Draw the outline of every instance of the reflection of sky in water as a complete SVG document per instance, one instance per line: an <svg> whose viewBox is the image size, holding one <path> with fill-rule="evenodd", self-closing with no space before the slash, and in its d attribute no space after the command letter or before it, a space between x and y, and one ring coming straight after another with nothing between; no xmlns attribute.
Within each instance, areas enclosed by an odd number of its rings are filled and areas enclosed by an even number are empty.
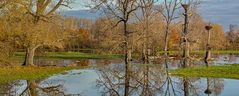
<svg viewBox="0 0 239 96"><path fill-rule="evenodd" d="M239 85L239 81L237 80L225 80L224 85L224 90L222 91L226 91L222 93L221 96L238 96L239 92L238 93Z"/></svg>
<svg viewBox="0 0 239 96"><path fill-rule="evenodd" d="M10 95L14 95L13 96L21 93L25 90L23 89L26 89L27 85L27 82L24 80L20 80L17 82L19 83L14 86L12 86L14 87L10 90L14 92L15 91L17 92L14 93ZM0 95L1 95L1 94L0 93Z"/></svg>
<svg viewBox="0 0 239 96"><path fill-rule="evenodd" d="M88 69L84 70L75 70L71 71L67 74L63 75L59 75L53 76L41 82L41 86L46 86L45 83L47 84L47 82L52 82L51 85L63 84L64 89L64 93L67 95L81 94L81 96L102 96L102 92L101 94L102 89L98 89L96 82L99 78L97 71ZM222 92L217 93L220 96L237 96L239 93L237 90L239 85L239 81L238 80L226 79L209 79L210 83L211 84L209 84L212 90L214 89L211 87L215 87L213 84L216 82L221 82L224 84L222 88ZM197 90L197 93L189 93L194 95L196 94L199 96L205 96L204 91L206 90L207 86L207 79L205 78L199 79L201 78L191 78L189 79L190 85L190 92ZM173 85L176 91L177 96L179 96L183 95L183 86L179 84L183 83L182 82L182 77L178 78L179 77L173 77L172 80L174 82ZM25 89L26 85L24 84L19 90L18 92L23 89ZM214 91L213 91L212 96L215 96L216 93ZM160 96L160 94L162 95L159 90L159 93L157 93L157 96ZM166 86L163 86L163 90L166 90ZM121 92L123 92L123 90L118 90ZM137 95L132 95L135 96L139 96ZM137 89L140 90L140 89L141 88ZM169 91L172 92L172 91L173 90ZM64 83L61 82L63 81Z"/></svg>
<svg viewBox="0 0 239 96"><path fill-rule="evenodd" d="M72 70L67 74L63 75L59 75L48 78L50 79L44 80L46 82L57 81L57 80L65 82L63 84L63 85L65 89L65 94L80 94L84 96L86 95L89 96L97 96L97 94L99 94L95 85L96 85L96 81L98 78L98 77L97 73L93 70ZM53 82L56 83L60 83L58 82Z"/></svg>
<svg viewBox="0 0 239 96"><path fill-rule="evenodd" d="M217 57L215 61L212 62L215 64L238 64L239 62L239 55L232 55L226 54L228 55L221 55Z"/></svg>
<svg viewBox="0 0 239 96"><path fill-rule="evenodd" d="M125 69L123 63L116 61L105 61L95 60L91 59L88 63L95 66L98 64L104 66L87 69L75 70L69 71L64 74L58 74L41 81L38 85L42 87L56 86L60 84L63 88L63 92L67 95L81 94L81 96L101 96L105 91L104 86L99 87L99 83L98 80L102 80L100 84L102 85L107 79L103 77L103 72L112 79L112 83L116 84L119 82L124 83L124 79L122 78L118 82L117 79L118 77L112 74L116 72L120 76L124 76ZM215 79L208 79L210 82L210 87L212 91L211 96L217 96L215 95L224 96L237 96L238 92L239 80L227 79ZM203 92L207 89L207 78L190 78L188 77L187 81L191 83L189 88L190 92L190 96L194 96L195 94L199 96L203 96L207 95ZM150 75L150 79L153 86L159 84L160 87L162 82L166 82L166 77L164 73L161 69L162 66L151 66L149 71ZM216 58L214 62L216 64L235 63L239 63L239 55L221 55ZM183 77L172 77L172 84L177 92L176 91L177 96L183 95ZM19 93L24 90L27 86L25 79L16 84L10 90L15 90ZM141 69L142 65L132 66L132 70L136 72L132 75L137 77L143 74L144 69ZM166 91L167 87L165 84L160 90L156 90L155 95L159 96L163 94L161 93ZM140 95L139 93L143 89L140 87L130 95L136 96ZM171 67L178 67L178 61L171 61L169 63ZM122 96L124 93L124 86L123 85L117 90ZM64 63L71 62L75 62L73 61L63 61ZM160 80L154 79L160 77ZM137 81L144 81L142 79ZM172 90L168 91L172 93ZM192 93L195 91L196 89L196 93ZM106 65L103 64L107 63Z"/></svg>

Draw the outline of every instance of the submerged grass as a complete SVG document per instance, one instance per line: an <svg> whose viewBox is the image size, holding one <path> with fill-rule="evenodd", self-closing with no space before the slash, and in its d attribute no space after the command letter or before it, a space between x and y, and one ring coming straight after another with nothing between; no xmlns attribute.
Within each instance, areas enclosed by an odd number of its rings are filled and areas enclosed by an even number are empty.
<svg viewBox="0 0 239 96"><path fill-rule="evenodd" d="M188 68L184 68L172 70L171 69L170 73L175 76L181 76L198 77L202 77L219 78L224 78L235 79L239 79L239 64L227 64L225 65L218 66L202 67Z"/></svg>
<svg viewBox="0 0 239 96"><path fill-rule="evenodd" d="M62 73L68 70L78 69L85 68L87 68L82 66L76 67L23 67L17 66L19 67L4 67L0 68L0 84L2 84L10 82L17 80L37 80L46 78L53 75L54 74Z"/></svg>

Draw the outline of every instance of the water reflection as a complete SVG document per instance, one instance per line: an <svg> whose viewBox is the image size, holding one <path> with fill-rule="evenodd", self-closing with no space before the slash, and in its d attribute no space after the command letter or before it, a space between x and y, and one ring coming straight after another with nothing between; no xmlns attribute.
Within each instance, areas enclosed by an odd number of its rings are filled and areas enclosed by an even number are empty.
<svg viewBox="0 0 239 96"><path fill-rule="evenodd" d="M126 65L120 60L94 60L92 59L84 61L77 60L73 61L68 61L67 65L68 64L73 63L77 63L87 66L99 66L93 68L78 70L73 70L69 71L65 74L59 74L48 78L44 80L23 80L17 81L7 84L0 84L0 96L20 96L18 95L26 96L74 96L72 95L81 96L237 96L239 93L237 90L237 86L239 86L239 81L237 80L226 79L218 78L208 78L176 77L170 75L169 68L176 68L181 67L180 61L168 58L161 60L160 64L142 64L134 63ZM204 61L189 61L193 63L186 67L196 66L194 64L204 65ZM216 62L220 62L221 55ZM67 62L65 61L56 61L59 62Z"/></svg>
<svg viewBox="0 0 239 96"><path fill-rule="evenodd" d="M103 93L104 96L114 95L112 96L125 96L123 95L127 94L130 96L204 96L204 90L210 86L210 89L212 96L216 96L221 94L220 93L223 89L223 80L219 79L210 79L211 83L207 86L207 79L196 78L184 77L172 77L165 68L165 67L160 66L142 65L136 67L136 65L131 67L132 72L131 70L130 75L128 80L124 74L127 74L122 68L123 65L115 65L112 67L105 67L99 70L100 77L101 78L97 80L97 85L98 87L103 89L102 93ZM127 87L129 89L128 93L124 93L124 91Z"/></svg>
<svg viewBox="0 0 239 96"><path fill-rule="evenodd" d="M39 85L35 80L27 80L27 86L23 91L23 92L18 95L23 96L36 96L40 95L51 96L64 96L63 88L62 85L57 85L47 84L47 86L43 86L45 87Z"/></svg>
<svg viewBox="0 0 239 96"><path fill-rule="evenodd" d="M119 59L109 60L90 59L72 60L56 60L40 59L36 59L33 63L39 66L80 66L78 65L85 66L103 66L113 64L121 64L122 62L123 61ZM239 63L239 55L233 54L227 54L223 55L217 55L213 56L214 59L211 63L210 61L211 66L213 64L234 64ZM167 63L167 68L173 69L183 67L182 64L182 62L177 58L170 57L167 59L168 65ZM205 65L204 61L200 59L196 59L195 60L191 60L187 61L189 62L187 67L200 66ZM151 63L155 64L159 64L165 66L165 60L164 58L160 58L153 61Z"/></svg>
<svg viewBox="0 0 239 96"><path fill-rule="evenodd" d="M64 93L63 86L59 84L60 85L53 85L48 82L47 84L45 83L39 84L39 81L33 80L21 80L10 84L1 85L1 92L0 90L1 94L0 95L3 96L40 96L38 95L43 96L62 96L66 95Z"/></svg>
<svg viewBox="0 0 239 96"><path fill-rule="evenodd" d="M16 91L14 88L14 86L18 86L18 82L17 84L18 81L14 82L13 82L9 84L2 84L0 87L0 95L2 96L6 96L10 94L13 94L11 95L16 94L17 89Z"/></svg>
<svg viewBox="0 0 239 96"><path fill-rule="evenodd" d="M159 66L156 67L151 65L132 65L129 77L127 80L125 73L124 65L114 64L116 65L112 65L95 69L90 69L78 71L78 70L71 71L67 74L60 74L41 81L22 81L14 84L6 90L0 90L4 93L7 93L13 96L19 96L15 94L23 94L23 96L63 96L67 95L70 96L74 95L93 96L122 96L126 95L133 96L203 96L208 95L204 93L210 93L209 96L236 96L234 95L228 95L228 87L230 92L237 93L237 89L230 89L230 87L239 86L239 82L237 80L233 80L232 84L228 79L226 84L224 79L201 78L179 77L171 77L169 72L167 76L167 71L163 67ZM205 92L206 89L210 89L210 92ZM7 85L1 85L1 88L4 88L2 87ZM227 88L223 87L227 84ZM25 92L22 90L27 90ZM127 94L124 92L128 92Z"/></svg>
<svg viewBox="0 0 239 96"><path fill-rule="evenodd" d="M98 59L97 60L95 59L89 59L73 60L57 60L41 59L37 59L34 61L34 65L35 64L38 66L43 66L41 67L50 66L103 66L108 65L113 63L115 64L122 63L122 60L118 59L111 60L103 59L102 60Z"/></svg>
<svg viewBox="0 0 239 96"><path fill-rule="evenodd" d="M224 55L218 55L216 56L214 61L213 62L213 63L218 64L238 64L239 62L239 55L237 54L226 54Z"/></svg>

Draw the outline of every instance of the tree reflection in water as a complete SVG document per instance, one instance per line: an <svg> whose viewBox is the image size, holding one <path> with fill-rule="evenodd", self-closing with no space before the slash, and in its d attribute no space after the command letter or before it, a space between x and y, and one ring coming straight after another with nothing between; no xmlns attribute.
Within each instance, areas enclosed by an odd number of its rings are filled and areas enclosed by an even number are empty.
<svg viewBox="0 0 239 96"><path fill-rule="evenodd" d="M173 89L172 79L170 77L169 73L165 69L163 66L153 67L149 64L143 64L139 65L133 64L133 66L129 65L124 68L124 66L122 65L115 65L108 67L104 67L100 69L99 70L100 78L97 83L99 87L103 89L103 94L107 96L109 95L118 96L128 95L130 96L134 95L139 96L148 96L163 95L167 94L170 95L171 91L169 91L171 87ZM165 86L167 86L167 90L163 90ZM167 75L164 74L166 73ZM129 92L127 93L124 92Z"/></svg>
<svg viewBox="0 0 239 96"><path fill-rule="evenodd" d="M0 87L0 96L6 96L11 95L11 96L16 94L16 90L17 91L14 87L15 86L19 86L23 85L18 82L20 81L18 81L14 82L5 84L1 84Z"/></svg>
<svg viewBox="0 0 239 96"><path fill-rule="evenodd" d="M133 64L127 67L126 68L123 64L117 65L118 64L103 67L98 70L99 75L100 79L97 80L97 85L101 90L103 94L103 96L122 96L126 95L133 96L198 96L205 95L204 91L207 89L207 81L203 79L199 78L183 77L172 77L169 72L168 65L170 61L169 59L165 59L165 66L161 65L163 64L158 65L148 64ZM214 95L220 95L222 90L223 90L223 80L221 79L208 79L210 82L210 86L209 84L210 89ZM124 92L129 92L127 93Z"/></svg>
<svg viewBox="0 0 239 96"><path fill-rule="evenodd" d="M126 65L117 63L109 64L90 69L90 70L97 78L91 81L95 82L96 79L97 87L95 88L99 91L92 91L95 92L100 92L104 96L203 96L208 95L217 96L221 94L224 89L224 84L223 86L224 80L222 79L215 79L209 78L205 79L201 78L183 77L179 77L171 76L169 71L172 66L180 66L175 64L173 60L168 58L164 58L162 64L138 64L134 63ZM0 84L0 90L1 96L15 96L20 94L23 96L63 96L68 95L72 96L73 94L70 93L65 94L65 92L70 92L79 85L75 86L69 89L68 83L73 83L64 81L62 83L60 77L53 80L45 80L41 81L31 80L23 80L14 82L10 84ZM86 73L76 74L80 78L74 78L78 80L82 83L86 82L79 80L86 77L80 75L86 75L90 77L91 75L86 72ZM77 93L84 91L84 87L82 90L77 90ZM91 96L87 92L85 96ZM65 76L72 75L70 74L65 74ZM81 94L75 94L74 95L78 96ZM92 86L96 86L92 82ZM89 90L96 90L90 88ZM73 79L69 77L68 79ZM19 88L21 89L19 92Z"/></svg>
<svg viewBox="0 0 239 96"><path fill-rule="evenodd" d="M63 87L62 85L54 85L48 82L48 84L43 84L47 86L45 87L43 87L38 84L36 80L27 80L27 86L21 94L20 92L20 96L37 96L41 95L52 96L65 96L64 92Z"/></svg>
<svg viewBox="0 0 239 96"><path fill-rule="evenodd" d="M17 81L13 83L9 84L1 85L0 89L1 94L0 95L3 96L65 96L64 91L64 90L63 86L59 84L60 85L55 85L51 82L44 82L43 84L39 84L40 82L39 80L39 82L35 80L20 80L22 81ZM7 86L9 87L6 87Z"/></svg>

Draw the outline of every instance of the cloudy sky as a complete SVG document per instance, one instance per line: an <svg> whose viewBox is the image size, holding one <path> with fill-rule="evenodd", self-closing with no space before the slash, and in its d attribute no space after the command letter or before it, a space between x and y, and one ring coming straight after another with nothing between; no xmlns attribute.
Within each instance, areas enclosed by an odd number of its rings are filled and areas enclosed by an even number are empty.
<svg viewBox="0 0 239 96"><path fill-rule="evenodd" d="M200 12L200 13L204 18L206 20L210 21L214 23L219 23L223 25L226 31L227 29L228 31L228 26L231 24L238 24L239 26L239 0L204 0L200 6L199 8Z"/></svg>
<svg viewBox="0 0 239 96"><path fill-rule="evenodd" d="M229 30L228 29L229 24L238 24L239 26L239 0L203 0L199 7L200 14L201 14L206 21L210 21L213 23L219 23L224 26L225 30ZM64 15L80 17L92 19L96 18L99 15L84 10L88 9L82 6L86 6L84 5L88 4L89 0L75 0L75 2L76 3L72 4L72 9L64 9Z"/></svg>

